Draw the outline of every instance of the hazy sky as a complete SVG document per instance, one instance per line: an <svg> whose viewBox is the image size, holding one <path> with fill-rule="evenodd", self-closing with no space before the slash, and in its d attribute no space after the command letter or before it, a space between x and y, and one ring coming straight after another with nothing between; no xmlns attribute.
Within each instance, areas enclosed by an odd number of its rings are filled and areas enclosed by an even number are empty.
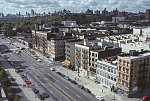
<svg viewBox="0 0 150 101"><path fill-rule="evenodd" d="M31 9L32 9L36 12L41 13L46 12L46 13L50 11L50 12L54 12L56 10L60 10L65 9L69 10L73 12L80 12L84 11L89 8L90 9L97 10L97 9L101 11L102 10L105 8L107 8L109 12L110 11L114 9L118 8L119 11L137 12L141 11L145 12L146 9L150 9L150 0L0 0L0 12L3 12L5 14L9 13L14 14L20 12L23 14L25 14L26 11L30 13Z"/></svg>

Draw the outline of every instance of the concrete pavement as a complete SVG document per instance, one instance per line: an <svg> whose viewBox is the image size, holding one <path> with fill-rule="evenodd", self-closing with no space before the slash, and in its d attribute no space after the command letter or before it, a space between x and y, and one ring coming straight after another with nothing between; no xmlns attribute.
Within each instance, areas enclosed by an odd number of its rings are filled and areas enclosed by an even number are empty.
<svg viewBox="0 0 150 101"><path fill-rule="evenodd" d="M24 94L28 100L29 101L40 101L39 98L35 97L35 95L31 88L26 87L22 86L26 84L25 83L22 78L21 78L19 74L16 73L14 69L6 69L6 72L7 70L10 74L15 80L15 82L19 85L16 87L19 87Z"/></svg>

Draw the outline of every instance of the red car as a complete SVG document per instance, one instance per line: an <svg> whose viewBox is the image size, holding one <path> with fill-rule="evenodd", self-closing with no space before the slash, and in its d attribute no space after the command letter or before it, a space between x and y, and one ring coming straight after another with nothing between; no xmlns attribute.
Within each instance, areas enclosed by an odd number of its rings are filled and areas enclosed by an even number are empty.
<svg viewBox="0 0 150 101"><path fill-rule="evenodd" d="M31 84L32 83L28 80L25 80L26 85L27 84Z"/></svg>
<svg viewBox="0 0 150 101"><path fill-rule="evenodd" d="M44 93L41 94L46 98L50 97L49 96L48 94L44 92Z"/></svg>
<svg viewBox="0 0 150 101"><path fill-rule="evenodd" d="M139 100L140 101L150 101L150 97L146 96L142 96L144 97Z"/></svg>

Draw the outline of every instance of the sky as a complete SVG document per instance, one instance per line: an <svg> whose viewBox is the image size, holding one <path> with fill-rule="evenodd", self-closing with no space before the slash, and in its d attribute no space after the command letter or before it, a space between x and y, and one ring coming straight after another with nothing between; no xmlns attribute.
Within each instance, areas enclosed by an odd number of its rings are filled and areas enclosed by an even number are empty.
<svg viewBox="0 0 150 101"><path fill-rule="evenodd" d="M61 10L65 9L69 10L73 12L85 12L88 8L94 10L98 10L102 11L105 7L108 11L110 11L114 9L118 8L119 11L136 12L144 12L147 10L145 9L150 9L150 0L0 0L0 13L8 14L15 14L19 12L21 12L21 14L25 14L25 12L26 12L30 13L32 8L35 12L40 13L46 12L47 14L50 10L50 12L54 12L56 10Z"/></svg>

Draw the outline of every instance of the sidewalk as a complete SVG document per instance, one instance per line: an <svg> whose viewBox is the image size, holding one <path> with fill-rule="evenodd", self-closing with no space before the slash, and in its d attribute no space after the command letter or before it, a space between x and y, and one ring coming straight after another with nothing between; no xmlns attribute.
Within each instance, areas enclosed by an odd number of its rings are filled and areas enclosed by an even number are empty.
<svg viewBox="0 0 150 101"><path fill-rule="evenodd" d="M19 85L17 87L21 89L21 90L24 94L28 100L29 101L40 101L39 98L35 98L35 95L31 88L27 88L22 86L26 84L25 83L22 78L21 78L19 74L16 73L14 69L6 69L6 72L7 70L10 74L15 80L15 82Z"/></svg>

